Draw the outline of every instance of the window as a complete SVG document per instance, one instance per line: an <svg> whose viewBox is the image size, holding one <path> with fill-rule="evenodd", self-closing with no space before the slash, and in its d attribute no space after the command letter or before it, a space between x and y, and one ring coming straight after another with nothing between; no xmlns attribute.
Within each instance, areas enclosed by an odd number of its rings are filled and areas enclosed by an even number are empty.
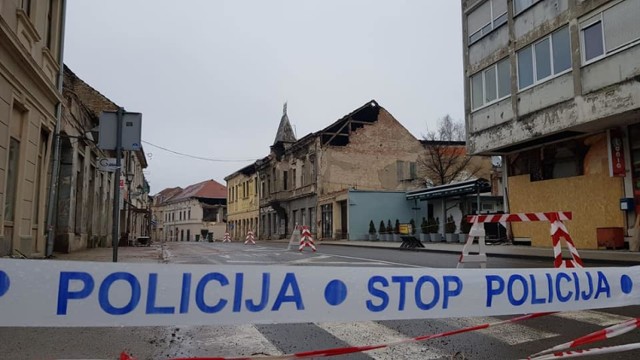
<svg viewBox="0 0 640 360"><path fill-rule="evenodd" d="M189 208L188 213L188 219L191 219L191 211Z"/></svg>
<svg viewBox="0 0 640 360"><path fill-rule="evenodd" d="M296 179L296 169L293 169L292 172L292 179L291 184L292 182L292 187L293 189L297 188Z"/></svg>
<svg viewBox="0 0 640 360"><path fill-rule="evenodd" d="M84 190L83 192L84 184L84 157L79 154L78 157L78 167L76 175L75 200L75 234L82 234L82 220L83 216Z"/></svg>
<svg viewBox="0 0 640 360"><path fill-rule="evenodd" d="M283 190L287 190L288 188L288 171L284 171L283 174Z"/></svg>
<svg viewBox="0 0 640 360"><path fill-rule="evenodd" d="M22 0L21 7L21 8L30 18L31 14L31 0Z"/></svg>
<svg viewBox="0 0 640 360"><path fill-rule="evenodd" d="M514 14L518 14L529 8L533 5L539 1L540 0L514 0Z"/></svg>
<svg viewBox="0 0 640 360"><path fill-rule="evenodd" d="M600 13L584 21L580 24L581 32L582 57L583 63L588 63L599 59L609 54L617 51L640 40L640 24L637 20L640 15L640 2L631 0L626 0L606 9Z"/></svg>
<svg viewBox="0 0 640 360"><path fill-rule="evenodd" d="M410 179L415 179L417 178L416 163L417 162L410 162L409 165L409 169Z"/></svg>
<svg viewBox="0 0 640 360"><path fill-rule="evenodd" d="M476 74L471 77L472 108L477 109L483 106L497 101L509 96L511 92L510 87L510 66L509 59L507 58L499 62Z"/></svg>
<svg viewBox="0 0 640 360"><path fill-rule="evenodd" d="M585 144L585 139L577 139L553 144L512 155L508 157L509 163L509 176L514 176L526 174L530 174L530 181L537 181L578 176L583 175L583 165L585 156L589 150L589 146Z"/></svg>
<svg viewBox="0 0 640 360"><path fill-rule="evenodd" d="M10 136L9 147L9 156L7 176L7 185L5 199L5 221L13 222L15 217L16 195L18 180L18 171L20 142L16 139Z"/></svg>
<svg viewBox="0 0 640 360"><path fill-rule="evenodd" d="M43 175L43 169L46 169L46 156L48 140L48 133L41 130L37 165L36 170L35 187L34 191L33 208L33 224L35 225L39 224L40 213L41 211L40 207L41 187L41 178Z"/></svg>
<svg viewBox="0 0 640 360"><path fill-rule="evenodd" d="M544 38L532 45L524 48L517 53L518 75L518 81L519 89L523 89L541 82L566 71L571 68L571 52L568 26L561 29Z"/></svg>
<svg viewBox="0 0 640 360"><path fill-rule="evenodd" d="M473 11L468 15L467 20L469 39L469 44L474 43L494 29L507 22L507 0L488 0Z"/></svg>
<svg viewBox="0 0 640 360"><path fill-rule="evenodd" d="M305 186L306 184L306 178L305 174L306 169L304 164L302 164L301 167L301 186Z"/></svg>

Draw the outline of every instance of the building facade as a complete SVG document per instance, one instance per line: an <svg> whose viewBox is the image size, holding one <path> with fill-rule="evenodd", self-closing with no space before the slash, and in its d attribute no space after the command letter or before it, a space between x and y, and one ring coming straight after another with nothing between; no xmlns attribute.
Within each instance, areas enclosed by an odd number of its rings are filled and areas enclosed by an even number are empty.
<svg viewBox="0 0 640 360"><path fill-rule="evenodd" d="M202 241L206 238L211 240L223 238L226 227L227 188L214 180L207 180L187 187L154 207L159 212L155 216L162 214L162 224L164 236L164 241ZM164 189L165 195L171 191Z"/></svg>
<svg viewBox="0 0 640 360"><path fill-rule="evenodd" d="M270 155L257 163L260 205L259 232L261 238L287 238L297 225L308 225L317 238L348 239L348 194L350 189L371 190L403 191L422 185L423 181L418 177L416 161L423 148L420 142L411 134L388 112L375 101L370 101L327 127L297 140L294 135L285 108Z"/></svg>
<svg viewBox="0 0 640 360"><path fill-rule="evenodd" d="M246 238L247 232L252 231L257 235L258 226L259 202L258 179L255 162L226 177L227 187L228 191L227 198L227 230L233 240L238 240Z"/></svg>
<svg viewBox="0 0 640 360"><path fill-rule="evenodd" d="M171 198L181 192L183 189L179 187L167 188L154 195L152 198L151 207L152 220L151 235L153 241L164 241L169 238L165 235L165 205Z"/></svg>
<svg viewBox="0 0 640 360"><path fill-rule="evenodd" d="M465 85L465 109L469 151L474 154L502 155L504 177L508 193L506 204L509 212L573 211L573 219L566 224L578 248L593 249L598 247L597 228L618 227L628 235L640 209L640 81L640 26L637 20L640 15L640 2L636 0L462 0ZM551 247L548 223L519 223L513 225L513 237L530 238L534 246ZM627 201L622 199L635 199L635 207Z"/></svg>
<svg viewBox="0 0 640 360"><path fill-rule="evenodd" d="M54 130L62 100L61 88L61 61L64 15L62 0L44 1L3 0L0 4L0 204L0 219L3 229L0 233L0 256L20 254L30 257L44 256L46 249L46 227L47 191Z"/></svg>

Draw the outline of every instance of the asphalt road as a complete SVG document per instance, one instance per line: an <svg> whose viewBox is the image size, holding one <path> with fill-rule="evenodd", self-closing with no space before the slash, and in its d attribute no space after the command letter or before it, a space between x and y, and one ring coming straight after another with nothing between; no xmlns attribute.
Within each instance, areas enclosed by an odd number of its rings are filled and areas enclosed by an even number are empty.
<svg viewBox="0 0 640 360"><path fill-rule="evenodd" d="M172 357L274 355L328 348L381 343L412 337L443 332L488 322L492 323L510 317L486 317L482 318L458 318L431 320L375 321L351 323L321 323L227 326L203 326L96 328L0 328L0 358L13 359L116 359L120 351L125 350L139 359L167 359ZM370 352L334 357L343 359L518 359L631 318L640 317L640 306L556 314L512 324L418 343L406 344ZM458 255L451 254L321 245L317 253L288 251L285 243L259 243L255 246L238 243L167 243L168 263L257 265L325 266L357 267L421 267L452 268L456 266ZM552 266L550 259L520 259L499 257L489 259L488 268L547 268ZM639 329L592 346L609 346L637 342ZM640 350L630 352L588 357L592 359L638 359Z"/></svg>

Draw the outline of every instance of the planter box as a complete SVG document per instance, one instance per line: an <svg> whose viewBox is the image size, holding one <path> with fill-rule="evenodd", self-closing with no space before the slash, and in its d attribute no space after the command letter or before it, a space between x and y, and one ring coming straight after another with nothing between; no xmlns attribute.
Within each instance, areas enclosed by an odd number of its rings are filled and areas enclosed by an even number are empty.
<svg viewBox="0 0 640 360"><path fill-rule="evenodd" d="M377 234L369 234L368 236L368 240L371 241L377 241Z"/></svg>
<svg viewBox="0 0 640 360"><path fill-rule="evenodd" d="M458 241L458 234L452 233L446 233L445 235L445 239L447 243L457 243Z"/></svg>
<svg viewBox="0 0 640 360"><path fill-rule="evenodd" d="M459 242L462 243L466 243L468 235L468 234L461 233L457 235L459 236Z"/></svg>
<svg viewBox="0 0 640 360"><path fill-rule="evenodd" d="M422 242L426 242L430 241L430 237L429 234L421 233L420 236L420 241Z"/></svg>

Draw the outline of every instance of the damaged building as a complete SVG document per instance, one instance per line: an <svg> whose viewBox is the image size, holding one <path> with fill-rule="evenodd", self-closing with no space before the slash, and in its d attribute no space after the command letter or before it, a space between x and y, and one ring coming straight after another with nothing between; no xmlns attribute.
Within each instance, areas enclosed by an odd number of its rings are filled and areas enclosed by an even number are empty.
<svg viewBox="0 0 640 360"><path fill-rule="evenodd" d="M504 156L503 173L508 196L505 202L509 212L572 211L574 219L566 224L578 248L593 249L603 246L623 247L624 235L629 236L640 210L640 45L640 0L463 0L463 42L465 85L465 108L468 150L471 154ZM551 247L548 223L521 223L513 225L513 238L530 240L533 246ZM614 229L615 239L602 239L605 229Z"/></svg>
<svg viewBox="0 0 640 360"><path fill-rule="evenodd" d="M294 133L285 108L269 156L256 162L255 166L259 192L259 236L264 239L285 238L291 234L296 225L306 225L317 238L349 239L349 226L348 213L355 216L356 208L349 201L350 192L361 191L394 193L406 216L405 222L409 220L411 209L406 206L405 191L421 186L423 182L417 174L416 161L423 148L420 142L387 111L375 101L371 100L323 129L297 139ZM375 214L376 218L398 216L393 207L383 208ZM359 209L367 216L366 225L373 214L370 209Z"/></svg>

